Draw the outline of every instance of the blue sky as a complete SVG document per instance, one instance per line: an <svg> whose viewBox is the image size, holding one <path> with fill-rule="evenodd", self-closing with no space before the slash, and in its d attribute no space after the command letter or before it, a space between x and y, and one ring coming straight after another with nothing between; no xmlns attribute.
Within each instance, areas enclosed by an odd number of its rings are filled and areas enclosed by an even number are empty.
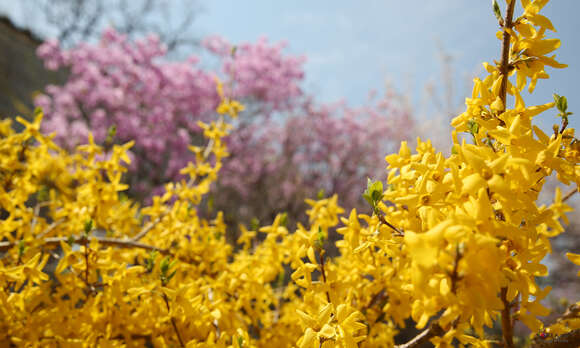
<svg viewBox="0 0 580 348"><path fill-rule="evenodd" d="M365 102L369 89L381 89L387 80L396 88L411 95L414 106L418 108L427 83L433 83L441 90L441 74L440 47L453 58L454 81L456 85L456 100L462 100L464 96L471 93L471 78L482 72L481 62L500 58L500 43L495 36L498 26L491 10L491 0L404 1L382 0L348 1L310 1L304 0L282 1L201 1L204 11L198 18L196 25L201 35L217 33L234 42L253 41L263 35L274 41L287 40L288 52L307 55L305 88L324 102L343 98L355 105ZM550 102L554 92L567 96L570 110L578 113L570 117L572 126L578 127L580 92L574 82L580 80L579 52L580 48L580 24L575 16L580 10L580 0L552 0L541 12L551 19L558 31L554 35L562 40L562 45L557 52L557 58L570 66L566 69L548 71L552 78L546 81L540 81L536 90L531 96L524 94L528 105ZM548 114L540 116L544 128L549 128L556 120Z"/></svg>
<svg viewBox="0 0 580 348"><path fill-rule="evenodd" d="M193 27L198 38L217 33L234 43L253 41L264 35L272 41L288 41L287 53L307 56L305 90L323 102L343 99L355 106L364 103L371 89L382 90L386 82L411 98L412 107L424 118L436 112L434 106L424 102L425 86L431 82L437 91L442 92L440 50L452 56L453 80L455 84L455 103L460 105L463 97L471 92L471 78L482 73L481 62L499 58L500 43L495 36L498 26L491 10L491 0L437 0L409 1L379 0L351 1L342 0L324 1L293 0L289 1L255 0L198 0L197 5L203 8ZM567 63L569 68L562 70L549 70L550 80L540 82L533 95L524 97L528 105L549 102L554 92L567 96L570 110L577 113L571 117L571 126L580 127L579 91L574 82L580 80L579 52L580 48L580 26L575 16L580 10L580 0L552 0L541 12L551 19L558 31L554 35L562 40L562 46L557 52L559 61ZM19 13L16 2L4 2L0 7L0 12L10 12L17 22L23 22L28 14ZM543 127L549 129L556 120L549 113L539 117Z"/></svg>

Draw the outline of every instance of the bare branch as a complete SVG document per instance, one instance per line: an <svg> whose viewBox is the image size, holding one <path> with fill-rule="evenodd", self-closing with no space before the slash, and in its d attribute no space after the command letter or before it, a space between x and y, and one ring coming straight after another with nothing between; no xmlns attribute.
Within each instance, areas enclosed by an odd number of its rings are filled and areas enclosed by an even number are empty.
<svg viewBox="0 0 580 348"><path fill-rule="evenodd" d="M575 193L579 191L579 189L577 186L576 188L572 190L565 194L562 198L562 202L564 202L571 198Z"/></svg>
<svg viewBox="0 0 580 348"><path fill-rule="evenodd" d="M501 292L500 296L503 304L504 304L504 308L502 310L501 315L502 327L502 331L504 342L506 348L514 348L513 337L513 325L511 315L511 305L507 299L507 288L503 287L505 288L501 288Z"/></svg>
<svg viewBox="0 0 580 348"><path fill-rule="evenodd" d="M159 223L166 214L165 212L164 214L162 214L153 221L151 222L146 226L136 235L132 238L131 239L132 241L137 242L141 239Z"/></svg>
<svg viewBox="0 0 580 348"><path fill-rule="evenodd" d="M123 248L135 248L153 251L157 251L163 254L170 254L168 250L137 242L130 239L123 239L104 237L98 237L73 236L69 237L52 237L42 240L42 246L58 246L62 242L71 242L74 244L85 245L89 244L91 239L94 238L102 245L107 246L113 246ZM0 252L7 251L16 246L23 241L19 240L18 241L8 242L0 242Z"/></svg>
<svg viewBox="0 0 580 348"><path fill-rule="evenodd" d="M534 348L561 348L580 347L580 329L575 329L568 333L548 338L542 338L537 336L533 341L531 347Z"/></svg>
<svg viewBox="0 0 580 348"><path fill-rule="evenodd" d="M445 332L437 322L432 322L428 328L419 334L410 341L404 344L398 345L394 348L412 348L419 347L425 343L429 340L434 337L441 336L445 334Z"/></svg>

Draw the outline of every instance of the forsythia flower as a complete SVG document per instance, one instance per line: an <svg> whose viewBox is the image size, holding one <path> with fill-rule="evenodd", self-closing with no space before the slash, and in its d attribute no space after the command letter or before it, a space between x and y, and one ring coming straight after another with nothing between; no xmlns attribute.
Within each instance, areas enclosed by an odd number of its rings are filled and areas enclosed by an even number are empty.
<svg viewBox="0 0 580 348"><path fill-rule="evenodd" d="M427 328L418 339L429 339L437 346L491 346L483 330L501 317L505 342L510 347L512 322L517 318L537 334L564 335L580 328L578 304L571 306L567 314L545 330L537 317L549 314L541 302L552 288L539 286L537 278L548 275L542 260L551 249L550 239L562 233L568 207L559 188L551 205L537 204L546 177L555 172L561 183L580 183L579 146L572 129L567 129L567 104L558 96L553 103L526 107L520 94L528 82L532 91L538 79L547 77L544 66L564 67L547 55L559 46L558 40L545 38L545 30L555 30L551 22L539 13L547 0L521 1L525 13L510 26L500 21L509 46L508 59L495 66L484 64L489 75L476 81L465 111L452 121L451 154L447 156L419 138L414 152L405 141L397 153L386 156L389 173L386 185L370 180L364 197L371 203L370 215L351 210L346 218L336 196L307 201L309 222L289 232L286 214L277 215L270 226L242 227L236 246L228 243L227 214L219 212L210 219L198 207L216 179L227 150L224 138L231 128L222 115L235 116L243 106L226 98L220 83L217 90L222 99L218 120L200 124L208 145L190 147L195 159L180 171L188 179L166 185L166 192L144 207L122 194L127 187L123 180L131 143L104 148L91 138L71 153L65 152L39 131L42 115L39 110L32 122L19 119L25 130L15 133L7 120L0 123L0 342L14 346L241 347L394 347L397 333L411 318L418 328ZM533 117L556 106L563 122L550 137L533 124ZM335 243L339 254L331 258L327 247L335 232L344 237ZM506 110L506 92L515 98L515 108ZM580 255L567 254L572 263L580 265ZM457 135L468 131L471 141ZM507 77L516 74L515 86Z"/></svg>

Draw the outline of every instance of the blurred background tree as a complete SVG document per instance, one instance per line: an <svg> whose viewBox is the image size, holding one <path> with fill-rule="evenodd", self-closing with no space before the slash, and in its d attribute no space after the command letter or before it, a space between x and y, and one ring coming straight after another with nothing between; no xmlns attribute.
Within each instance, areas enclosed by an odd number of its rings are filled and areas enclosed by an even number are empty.
<svg viewBox="0 0 580 348"><path fill-rule="evenodd" d="M13 6L20 6L22 12L27 13L29 20L25 25L29 27L43 28L43 37L48 38L55 38L65 47L71 47L81 42L94 42L98 40L103 30L108 27L114 27L116 31L127 35L132 38L142 37L154 32L166 46L169 52L176 52L182 49L190 50L199 43L192 30L192 26L197 16L201 12L201 8L196 0L22 0Z"/></svg>

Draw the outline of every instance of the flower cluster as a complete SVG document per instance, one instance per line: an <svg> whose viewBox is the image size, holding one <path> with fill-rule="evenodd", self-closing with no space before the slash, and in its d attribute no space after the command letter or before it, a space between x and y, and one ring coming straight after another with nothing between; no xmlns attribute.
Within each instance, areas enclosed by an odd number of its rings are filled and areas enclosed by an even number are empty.
<svg viewBox="0 0 580 348"><path fill-rule="evenodd" d="M133 43L125 36L111 29L104 32L99 43L94 45L84 44L69 50L64 50L54 41L49 41L39 47L38 53L49 69L66 68L70 73L68 80L63 86L49 86L44 94L37 96L35 103L45 111L46 119L42 129L47 132L56 132L55 142L68 149L85 142L90 131L98 144L104 144L111 141L123 143L135 139L135 146L131 149L133 163L129 173L134 177L133 183L138 191L145 193L171 180L180 179L179 170L192 159L187 146L200 140L198 121L207 121L210 114L218 105L220 98L215 89L215 78L221 74L199 67L199 58L194 56L183 62L173 62L163 61L166 52L162 44L153 36ZM264 40L255 44L242 44L234 55L230 50L222 56L211 41L206 41L206 47L221 58L224 73L236 76L235 90L227 92L235 98L256 100L262 108L270 112L279 110L287 103L302 94L298 84L302 77L302 58L282 56L282 46L269 46Z"/></svg>
<svg viewBox="0 0 580 348"><path fill-rule="evenodd" d="M104 149L89 136L89 142L69 154L40 132L41 112L32 123L19 119L25 130L15 134L7 120L0 123L0 315L0 341L17 346L68 346L293 347L395 347L397 333L411 318L423 332L399 347L416 347L429 340L437 347L467 346L488 347L499 341L483 330L501 321L503 346L515 348L513 323L520 320L532 330L532 345L545 348L580 345L580 301L550 326L537 319L550 311L541 302L551 290L537 282L548 270L541 262L551 250L550 239L563 231L568 196L557 191L552 205L538 205L537 201L546 177L555 172L562 183L580 184L580 160L574 130L567 128L567 101L557 94L553 103L527 107L519 95L528 82L545 75L543 62L559 43L543 36L553 27L549 20L539 14L547 0L521 0L525 13L513 21L515 0L508 0L504 18L496 3L503 44L502 59L483 80L476 79L472 97L467 99L465 112L453 119L452 150L448 157L435 150L429 141L418 140L414 153L404 141L398 152L385 157L390 170L385 183L369 179L363 198L371 205L370 214L360 214L354 208L345 216L336 196L306 201L308 221L289 233L286 214L277 215L271 225L245 227L235 245L226 243L224 214L219 212L207 220L199 215L199 205L229 153L224 138L231 129L227 116L235 117L242 105L223 95L218 119L198 123L207 145L190 147L194 159L180 171L189 179L167 184L165 195L153 197L151 204L142 207L121 193L128 188L121 181L132 143L112 146L111 156L102 156ZM548 136L532 123L533 118L555 106L563 122ZM335 243L340 254L332 258L327 251L333 232L344 237ZM513 109L506 109L508 93L517 100ZM510 84L510 75L524 75L522 83ZM458 137L459 132L470 132L472 143ZM570 261L580 265L580 255L567 254Z"/></svg>

